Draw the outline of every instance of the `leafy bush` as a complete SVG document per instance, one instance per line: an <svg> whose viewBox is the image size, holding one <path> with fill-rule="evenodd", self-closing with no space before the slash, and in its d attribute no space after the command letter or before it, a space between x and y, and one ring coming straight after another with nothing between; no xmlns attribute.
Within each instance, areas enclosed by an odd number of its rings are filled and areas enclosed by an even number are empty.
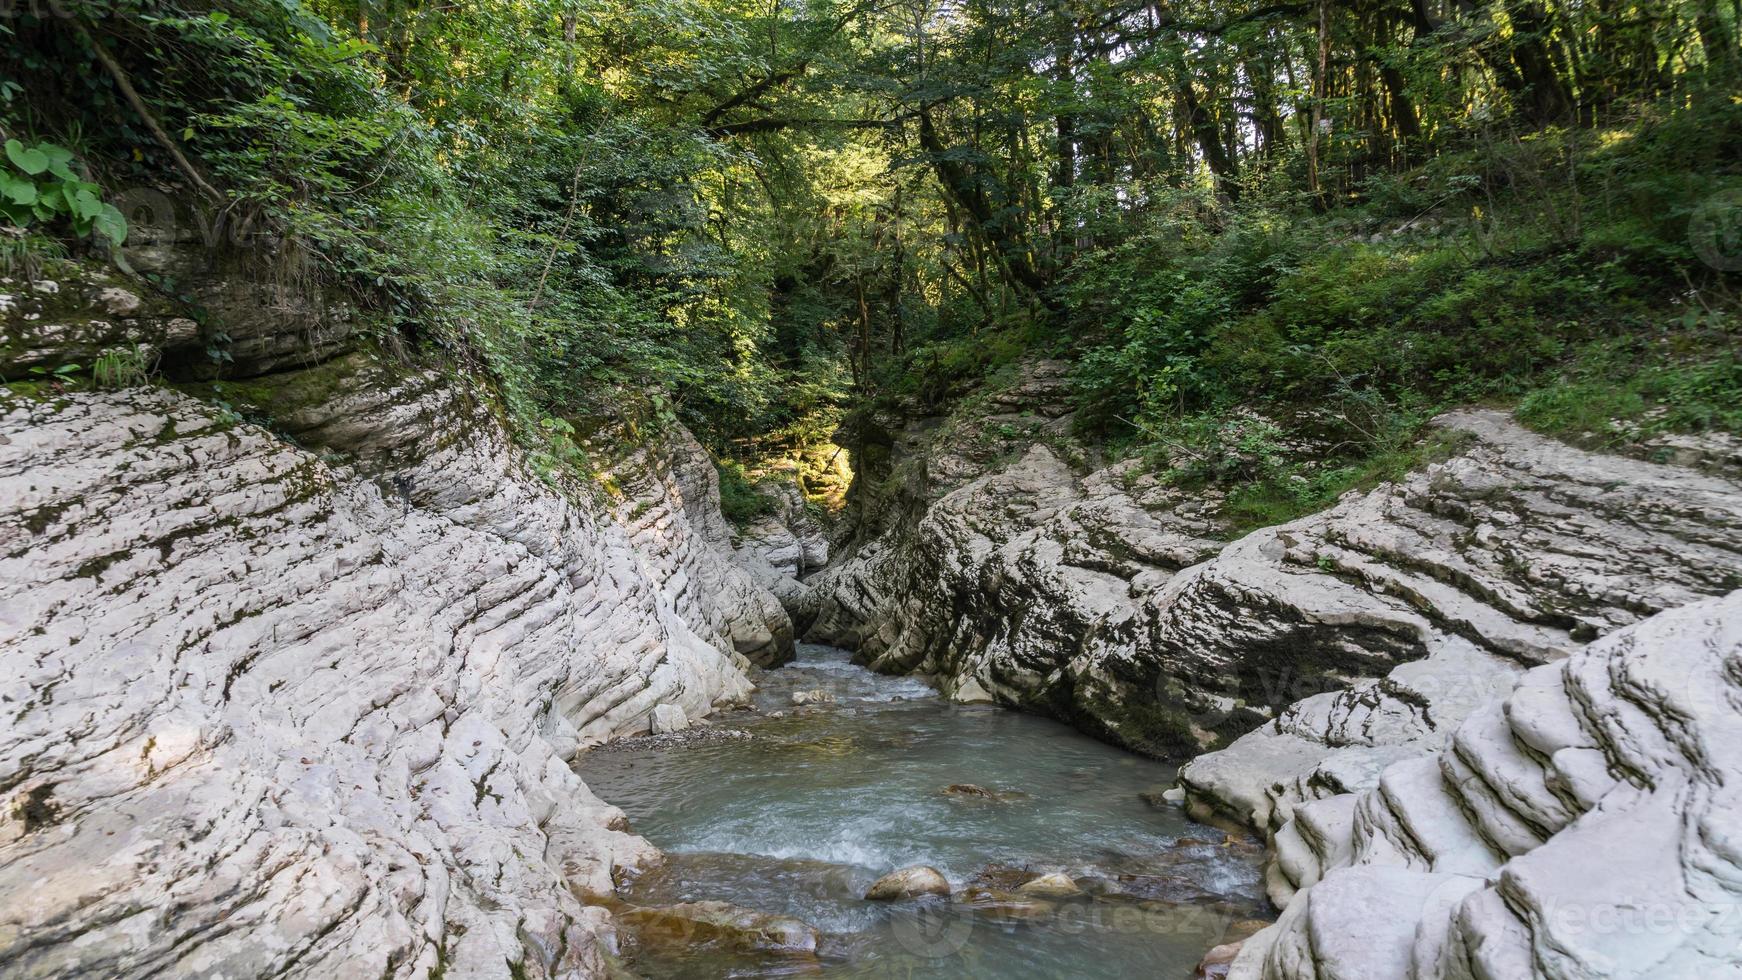
<svg viewBox="0 0 1742 980"><path fill-rule="evenodd" d="M102 187L82 179L70 169L74 154L63 146L41 141L28 147L16 139L7 139L3 147L8 166L0 166L0 215L17 228L27 229L34 225L50 225L64 219L78 236L100 235L114 245L120 245L127 236L126 220L114 206L102 200Z"/></svg>
<svg viewBox="0 0 1742 980"><path fill-rule="evenodd" d="M773 512L776 506L771 499L757 490L755 481L747 474L744 465L734 461L716 461L716 467L718 471L722 514L733 524L742 527L761 517Z"/></svg>

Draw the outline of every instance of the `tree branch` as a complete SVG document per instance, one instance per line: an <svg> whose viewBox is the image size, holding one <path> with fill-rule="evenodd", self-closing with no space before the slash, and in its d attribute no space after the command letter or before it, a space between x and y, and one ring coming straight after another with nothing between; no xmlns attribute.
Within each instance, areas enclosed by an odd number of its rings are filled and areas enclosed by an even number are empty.
<svg viewBox="0 0 1742 980"><path fill-rule="evenodd" d="M224 195L205 180L155 118L121 66L82 20L70 20L75 30L90 47L129 104L144 123L155 139L169 154L177 166L197 189L215 203L224 202Z"/></svg>
<svg viewBox="0 0 1742 980"><path fill-rule="evenodd" d="M771 132L797 128L887 129L899 125L905 117L898 117L888 119L849 119L790 117L770 117L722 124L706 127L705 131L710 137L721 138L750 133Z"/></svg>

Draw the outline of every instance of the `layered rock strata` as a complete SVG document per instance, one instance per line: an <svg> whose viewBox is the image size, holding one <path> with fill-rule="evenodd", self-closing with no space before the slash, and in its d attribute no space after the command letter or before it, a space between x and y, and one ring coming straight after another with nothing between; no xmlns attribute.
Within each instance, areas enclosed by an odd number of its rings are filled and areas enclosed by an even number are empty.
<svg viewBox="0 0 1742 980"><path fill-rule="evenodd" d="M1278 836L1282 859L1301 886L1279 922L1246 941L1229 975L1246 980L1302 980L1338 977L1692 977L1733 975L1742 961L1742 849L1736 846L1742 788L1742 592L1665 612L1598 640L1571 658L1526 671L1507 696L1474 709L1439 750L1390 765L1366 791L1321 799L1295 808L1291 833Z"/></svg>
<svg viewBox="0 0 1742 980"><path fill-rule="evenodd" d="M1274 783L1285 782L1284 798L1311 796L1311 782L1340 790L1371 776L1394 746L1443 733L1522 669L1567 655L1586 641L1656 612L1742 585L1742 483L1726 475L1582 451L1529 432L1496 411L1445 415L1435 425L1463 445L1450 458L1369 492L1353 492L1325 512L1224 543L1214 502L1158 483L1128 462L1101 468L1073 464L1068 444L1045 439L951 487L964 456L940 450L946 476L932 482L923 471L899 479L940 488L917 508L816 578L811 637L855 647L877 669L932 675L959 699L987 699L1049 713L1136 749L1189 755L1263 725L1233 750L1186 770L1198 802L1260 826L1271 824Z"/></svg>
<svg viewBox="0 0 1742 980"><path fill-rule="evenodd" d="M323 340L292 370L230 378L220 385L85 392L48 382L0 396L0 846L0 974L13 975L599 976L612 943L611 917L591 902L612 892L612 871L655 856L568 768L578 748L618 733L647 730L656 708L694 718L747 691L742 652L776 656L790 631L776 601L716 548L717 496L678 448L644 464L631 490L641 520L618 523L596 491L535 474L484 402L453 381L356 352L333 359ZM168 360L208 339L144 290L88 271L87 278L6 286L7 378L56 364L55 336L148 345Z"/></svg>

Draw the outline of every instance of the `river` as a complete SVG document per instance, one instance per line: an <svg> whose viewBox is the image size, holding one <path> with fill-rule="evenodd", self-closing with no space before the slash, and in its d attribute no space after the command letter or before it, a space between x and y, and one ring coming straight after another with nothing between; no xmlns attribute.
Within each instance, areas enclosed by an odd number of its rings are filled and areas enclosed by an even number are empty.
<svg viewBox="0 0 1742 980"><path fill-rule="evenodd" d="M624 956L631 971L650 978L801 975L840 977L1059 978L1188 977L1205 950L1264 915L1257 844L1191 822L1176 807L1151 805L1139 796L1171 785L1174 768L1101 744L1053 721L991 706L952 704L916 679L881 676L850 663L846 651L803 644L795 664L757 674L756 709L719 714L711 727L677 735L623 739L585 754L578 769L595 793L624 810L636 831L668 854L665 865L623 882L618 893L627 903L643 906L714 900L804 920L822 933L815 954L754 952L722 942L661 942L627 933ZM935 867L952 881L955 897L888 903L861 898L884 873L917 863ZM1030 878L1053 871L1069 876L1082 895L1039 898L1017 891ZM795 708L792 694L815 689L833 695L834 702Z"/></svg>

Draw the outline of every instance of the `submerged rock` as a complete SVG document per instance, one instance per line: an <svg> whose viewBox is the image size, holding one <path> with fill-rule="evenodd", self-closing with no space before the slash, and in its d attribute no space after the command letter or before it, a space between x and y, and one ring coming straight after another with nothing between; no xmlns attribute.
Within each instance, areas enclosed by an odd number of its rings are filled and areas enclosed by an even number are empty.
<svg viewBox="0 0 1742 980"><path fill-rule="evenodd" d="M1005 864L991 864L981 869L968 881L969 889L979 888L994 891L1012 892L1021 885L1039 876L1036 872L1028 868Z"/></svg>
<svg viewBox="0 0 1742 980"><path fill-rule="evenodd" d="M930 895L949 897L952 888L947 878L938 870L930 866L916 865L892 872L878 879L865 894L865 899L875 901L889 901L910 899Z"/></svg>
<svg viewBox="0 0 1742 980"><path fill-rule="evenodd" d="M1013 923L1045 919L1057 912L1058 906L1035 895L1008 892L982 887L971 887L965 891L959 905L979 916L999 922Z"/></svg>
<svg viewBox="0 0 1742 980"><path fill-rule="evenodd" d="M618 913L618 920L634 930L642 943L695 944L716 944L746 952L815 953L820 937L816 929L799 919L766 913L718 901L701 901L665 906L632 908Z"/></svg>
<svg viewBox="0 0 1742 980"><path fill-rule="evenodd" d="M951 784L941 791L943 795L959 799L982 800L994 802L1005 802L1027 798L1027 794L1017 791L994 790L974 784Z"/></svg>
<svg viewBox="0 0 1742 980"><path fill-rule="evenodd" d="M1038 877L1019 886L1017 890L1020 895L1044 898L1066 898L1080 896L1084 893L1069 876L1059 871Z"/></svg>

